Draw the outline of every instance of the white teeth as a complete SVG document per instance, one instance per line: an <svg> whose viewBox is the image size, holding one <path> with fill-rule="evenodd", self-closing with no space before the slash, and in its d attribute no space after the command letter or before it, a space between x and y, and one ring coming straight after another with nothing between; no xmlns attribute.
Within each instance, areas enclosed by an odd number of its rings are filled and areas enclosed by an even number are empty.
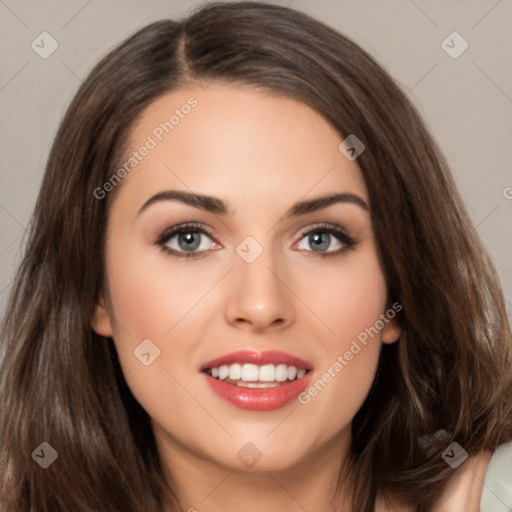
<svg viewBox="0 0 512 512"><path fill-rule="evenodd" d="M259 369L259 380L265 382L271 382L275 380L275 368L273 364L269 364L267 365L261 366Z"/></svg>
<svg viewBox="0 0 512 512"><path fill-rule="evenodd" d="M284 364L278 364L276 368L276 372L275 379L279 382L283 382L287 380L288 378L288 366Z"/></svg>
<svg viewBox="0 0 512 512"><path fill-rule="evenodd" d="M297 374L297 368L294 366L289 366L288 369L288 379L291 380L295 379L295 378Z"/></svg>
<svg viewBox="0 0 512 512"><path fill-rule="evenodd" d="M241 376L240 378L245 381L257 381L259 378L259 368L257 365L251 364L244 364L242 367Z"/></svg>
<svg viewBox="0 0 512 512"><path fill-rule="evenodd" d="M229 373L229 366L225 365L221 365L219 368L219 380L224 380L228 377Z"/></svg>
<svg viewBox="0 0 512 512"><path fill-rule="evenodd" d="M242 372L242 368L240 364L232 364L229 368L229 379L233 380L237 380L241 378Z"/></svg>
<svg viewBox="0 0 512 512"><path fill-rule="evenodd" d="M245 364L235 363L230 365L222 365L219 367L215 367L207 370L211 376L220 380L225 380L236 381L236 384L245 387L273 387L279 385L278 383L302 378L306 373L306 369L298 369L294 366L289 366L285 364L268 364L260 366L253 364Z"/></svg>
<svg viewBox="0 0 512 512"><path fill-rule="evenodd" d="M275 382L246 382L242 380L238 380L235 384L241 387L258 388L268 388L275 387L279 386L279 384Z"/></svg>

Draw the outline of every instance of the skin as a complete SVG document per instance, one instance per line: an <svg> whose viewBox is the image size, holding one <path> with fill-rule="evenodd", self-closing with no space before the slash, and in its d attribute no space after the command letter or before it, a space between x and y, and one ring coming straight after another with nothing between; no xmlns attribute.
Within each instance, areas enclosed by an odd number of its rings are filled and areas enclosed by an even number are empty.
<svg viewBox="0 0 512 512"><path fill-rule="evenodd" d="M480 503L482 495L486 471L493 453L489 451L484 451L471 456L456 469L453 470L453 474L449 479L443 492L434 504L432 510L436 512L480 512ZM375 506L375 512L415 512L412 508L398 506L392 499L386 503L380 495Z"/></svg>
<svg viewBox="0 0 512 512"><path fill-rule="evenodd" d="M151 104L134 127L129 145L135 152L170 114L194 96L199 104L126 176L118 190L109 215L106 258L107 288L99 300L91 326L99 334L113 337L126 380L135 397L150 416L160 455L169 476L174 482L184 510L226 511L242 506L244 511L327 510L333 478L349 446L351 421L365 399L373 381L381 344L396 342L401 332L396 316L305 406L295 400L279 410L260 412L238 409L212 393L199 369L206 361L237 350L282 350L314 364L313 383L349 349L353 340L389 309L386 282L368 211L352 203L341 203L294 218L281 218L294 203L338 192L351 192L369 204L366 187L357 161L350 162L337 148L343 139L318 113L301 103L249 88L216 82L205 88L193 86L168 93ZM205 226L207 234L191 230L201 242L195 257L179 258L168 254L154 242L167 228L192 221ZM359 243L335 256L322 258L304 233L324 223L342 226ZM152 195L169 189L215 196L228 204L228 215L209 213L176 201L159 201L137 212ZM247 263L235 250L248 235L254 238L264 251L253 263ZM160 349L160 355L147 367L134 356L135 347L148 338ZM251 468L243 464L236 453L249 442L255 445L262 458ZM165 243L184 254L187 244L176 235ZM327 235L328 253L347 247L333 236Z"/></svg>

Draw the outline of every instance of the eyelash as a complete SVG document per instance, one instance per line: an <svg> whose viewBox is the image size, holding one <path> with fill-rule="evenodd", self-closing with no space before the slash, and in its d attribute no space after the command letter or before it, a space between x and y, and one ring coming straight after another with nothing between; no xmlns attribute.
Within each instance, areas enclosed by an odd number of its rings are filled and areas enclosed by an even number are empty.
<svg viewBox="0 0 512 512"><path fill-rule="evenodd" d="M182 225L173 227L166 230L158 237L154 244L162 249L166 253L178 258L197 258L204 251L194 252L177 251L166 246L170 239L177 235L185 233L202 233L213 239L213 237L201 224L195 223L188 223ZM348 235L341 226L324 224L301 233L300 239L313 233L324 233L332 235L339 241L346 246L336 251L322 252L307 250L305 251L313 253L313 257L329 258L330 257L340 256L347 251L352 249L359 243L356 239Z"/></svg>

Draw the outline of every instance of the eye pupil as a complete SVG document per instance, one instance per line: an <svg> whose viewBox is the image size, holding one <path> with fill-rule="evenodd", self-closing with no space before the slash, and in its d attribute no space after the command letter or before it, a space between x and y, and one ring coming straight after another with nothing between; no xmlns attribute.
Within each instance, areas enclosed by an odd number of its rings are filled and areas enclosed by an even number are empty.
<svg viewBox="0 0 512 512"><path fill-rule="evenodd" d="M329 239L330 235L326 233L315 233L310 235L310 242L312 246L322 249L327 249L329 245Z"/></svg>
<svg viewBox="0 0 512 512"><path fill-rule="evenodd" d="M178 238L178 242L181 248L187 251L194 250L198 248L200 244L198 233L192 232L184 233L180 234ZM181 246L181 242L185 241L187 245ZM194 237L196 238L194 241Z"/></svg>

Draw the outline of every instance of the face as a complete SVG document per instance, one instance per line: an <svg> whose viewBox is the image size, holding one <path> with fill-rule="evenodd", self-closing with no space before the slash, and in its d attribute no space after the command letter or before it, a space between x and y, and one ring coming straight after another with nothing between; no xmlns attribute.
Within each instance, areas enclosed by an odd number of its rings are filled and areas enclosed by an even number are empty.
<svg viewBox="0 0 512 512"><path fill-rule="evenodd" d="M350 422L361 406L372 384L382 343L396 342L401 332L393 309L388 300L386 283L371 222L367 189L356 160L350 162L338 148L343 139L320 115L302 103L269 95L248 87L214 83L204 90L192 87L167 94L149 106L132 131L130 155L137 161L124 176L109 213L106 260L108 293L100 296L92 326L97 333L113 338L129 388L150 417L159 448L176 460L186 454L226 468L244 469L244 454L260 456L259 469L274 470L289 468L350 437ZM255 360L243 353L220 361L213 361L239 351L250 351ZM239 386L241 378L261 388ZM315 200L336 195L338 200L319 202Z"/></svg>

